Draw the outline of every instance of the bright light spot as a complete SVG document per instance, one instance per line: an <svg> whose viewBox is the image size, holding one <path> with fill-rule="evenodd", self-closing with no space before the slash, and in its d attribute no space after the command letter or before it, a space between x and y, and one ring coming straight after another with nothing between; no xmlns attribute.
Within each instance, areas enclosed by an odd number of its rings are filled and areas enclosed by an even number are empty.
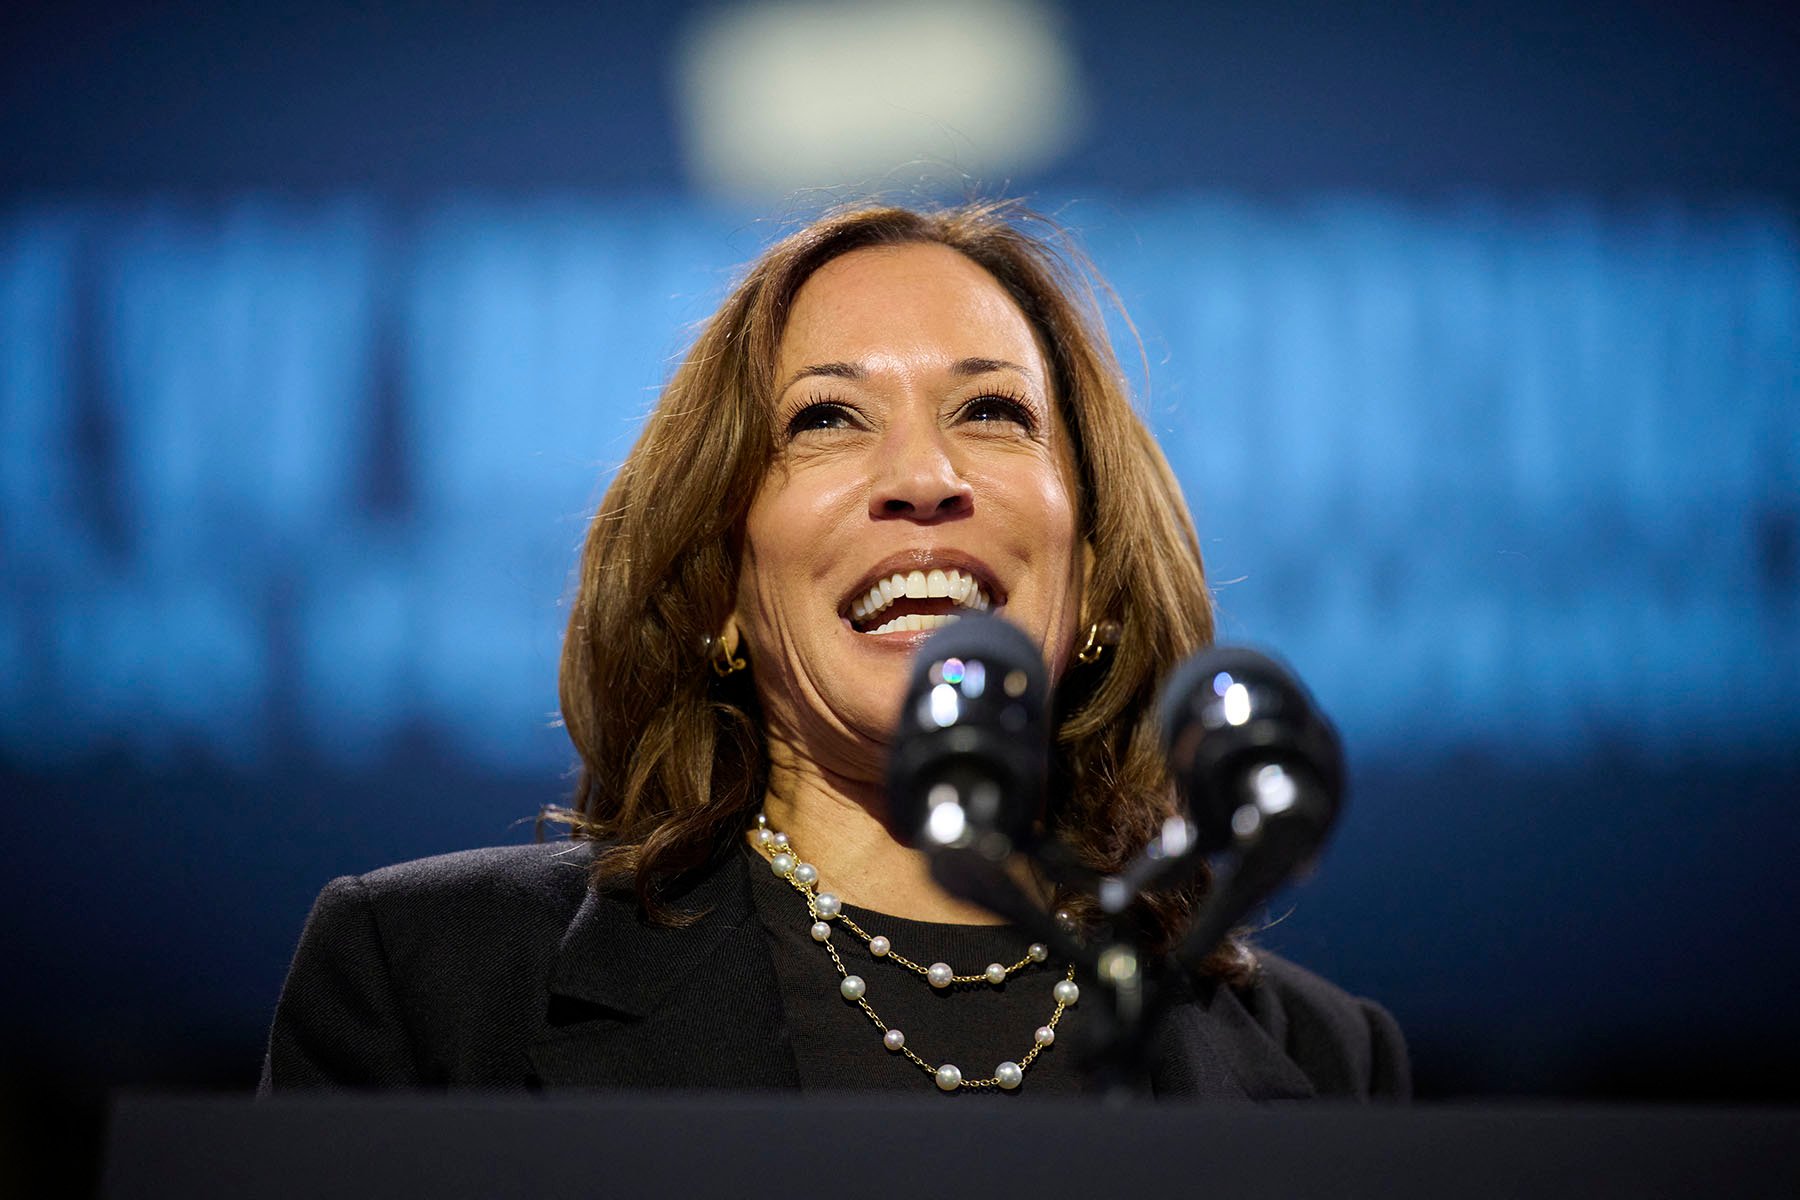
<svg viewBox="0 0 1800 1200"><path fill-rule="evenodd" d="M949 684L938 684L931 689L929 700L929 708L931 719L938 727L943 728L956 723L960 714L960 702L956 688Z"/></svg>
<svg viewBox="0 0 1800 1200"><path fill-rule="evenodd" d="M1262 822L1262 814L1255 805L1246 804L1236 810L1231 817L1231 825L1235 835L1241 838L1250 837L1258 831Z"/></svg>
<svg viewBox="0 0 1800 1200"><path fill-rule="evenodd" d="M1075 141L1085 108L1076 60L1053 13L1034 0L872 0L852 5L825 0L758 0L749 4L702 6L677 51L676 73L688 161L695 176L721 193L752 198L783 197L805 188L879 187L901 169L912 184L923 174L954 181L970 176L1002 177L1049 164Z"/></svg>
<svg viewBox="0 0 1800 1200"><path fill-rule="evenodd" d="M954 684L961 683L965 675L965 668L962 660L953 657L944 660L941 665L942 682Z"/></svg>
<svg viewBox="0 0 1800 1200"><path fill-rule="evenodd" d="M1223 697L1234 682L1232 676L1226 672L1219 672L1213 677L1212 686L1216 696Z"/></svg>
<svg viewBox="0 0 1800 1200"><path fill-rule="evenodd" d="M1003 681L1003 689L1006 695L1015 699L1023 695L1027 688L1029 682L1026 673L1021 670L1014 670L1007 673Z"/></svg>
<svg viewBox="0 0 1800 1200"><path fill-rule="evenodd" d="M1239 683L1233 683L1228 686L1223 694L1223 711L1226 722L1234 726L1242 725L1249 720L1251 713L1250 693L1244 685Z"/></svg>
<svg viewBox="0 0 1800 1200"><path fill-rule="evenodd" d="M1098 971L1101 976L1116 985L1132 984L1138 973L1139 966L1136 952L1124 944L1113 944L1103 952L1098 963Z"/></svg>
<svg viewBox="0 0 1800 1200"><path fill-rule="evenodd" d="M1298 789L1292 776L1281 765L1271 764L1262 767L1255 773L1253 785L1257 796L1257 805L1264 813L1273 815L1285 811L1295 803Z"/></svg>
<svg viewBox="0 0 1800 1200"><path fill-rule="evenodd" d="M938 803L931 808L927 820L927 833L931 840L941 845L952 845L963 836L967 824L965 812L961 804L953 800L946 803Z"/></svg>
<svg viewBox="0 0 1800 1200"><path fill-rule="evenodd" d="M1172 816L1164 820L1161 833L1160 848L1162 854L1169 857L1175 857L1185 853L1190 843L1191 827L1185 819L1179 816Z"/></svg>
<svg viewBox="0 0 1800 1200"><path fill-rule="evenodd" d="M971 699L980 697L985 689L985 665L979 660L968 662L965 667L965 673L962 685L963 694Z"/></svg>

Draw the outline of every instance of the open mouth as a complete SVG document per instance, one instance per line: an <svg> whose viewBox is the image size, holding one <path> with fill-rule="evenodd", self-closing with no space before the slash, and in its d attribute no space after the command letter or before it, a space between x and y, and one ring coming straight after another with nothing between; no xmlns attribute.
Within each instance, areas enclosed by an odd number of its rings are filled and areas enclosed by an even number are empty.
<svg viewBox="0 0 1800 1200"><path fill-rule="evenodd" d="M961 611L987 611L992 602L987 588L970 573L953 568L899 572L880 579L851 603L848 614L853 628L860 633L876 634L930 630L957 620Z"/></svg>

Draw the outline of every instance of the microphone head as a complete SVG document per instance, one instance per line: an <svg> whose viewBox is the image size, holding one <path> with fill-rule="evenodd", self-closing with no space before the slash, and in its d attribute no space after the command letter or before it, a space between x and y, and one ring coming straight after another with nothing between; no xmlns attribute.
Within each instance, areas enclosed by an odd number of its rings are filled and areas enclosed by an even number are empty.
<svg viewBox="0 0 1800 1200"><path fill-rule="evenodd" d="M1244 806L1255 803L1270 815L1279 812L1287 819L1316 821L1320 839L1335 817L1343 789L1342 749L1337 733L1296 678L1272 658L1242 647L1212 647L1190 658L1169 678L1160 706L1163 742L1174 779L1186 800L1202 851L1220 851L1245 832ZM1302 798L1304 805L1289 813L1282 810L1284 799Z"/></svg>
<svg viewBox="0 0 1800 1200"><path fill-rule="evenodd" d="M1047 672L1037 646L1018 627L993 615L970 614L934 633L918 650L891 748L888 767L889 825L902 843L931 850L970 848L997 862L1028 837L1041 806L1048 773Z"/></svg>

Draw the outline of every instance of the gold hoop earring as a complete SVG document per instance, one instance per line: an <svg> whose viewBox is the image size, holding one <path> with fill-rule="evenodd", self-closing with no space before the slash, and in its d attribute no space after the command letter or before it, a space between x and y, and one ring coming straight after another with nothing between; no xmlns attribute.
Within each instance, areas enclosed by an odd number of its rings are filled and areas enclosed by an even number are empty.
<svg viewBox="0 0 1800 1200"><path fill-rule="evenodd" d="M1109 647L1116 646L1122 638L1122 626L1119 621L1112 619L1104 619L1091 624L1087 632L1086 640L1076 655L1077 661L1085 665L1090 665L1099 661Z"/></svg>
<svg viewBox="0 0 1800 1200"><path fill-rule="evenodd" d="M746 662L742 656L734 653L727 647L725 638L714 634L707 634L703 641L704 654L716 676L725 678L745 668Z"/></svg>

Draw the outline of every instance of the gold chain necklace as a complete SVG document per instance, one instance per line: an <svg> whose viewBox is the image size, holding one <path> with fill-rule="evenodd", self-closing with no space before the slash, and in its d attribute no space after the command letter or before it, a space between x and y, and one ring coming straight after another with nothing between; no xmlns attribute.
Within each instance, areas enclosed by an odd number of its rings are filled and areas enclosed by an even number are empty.
<svg viewBox="0 0 1800 1200"><path fill-rule="evenodd" d="M1036 942L1011 966L991 962L980 974L959 975L943 961L925 967L895 951L887 937L868 933L842 910L842 902L832 893L820 891L817 868L802 860L788 835L771 829L764 814L758 814L754 840L759 848L769 853L769 868L801 894L813 919L810 932L813 939L826 949L840 977L839 994L857 1005L882 1034L882 1043L889 1051L899 1053L933 1078L938 1088L946 1093L965 1088L1017 1089L1036 1058L1056 1040L1056 1029L1066 1009L1080 998L1073 964L1052 989L1055 1008L1045 1024L1034 1030L1032 1047L1019 1060L1000 1062L991 1076L968 1080L952 1062L933 1066L910 1047L902 1030L887 1025L868 1000L866 981L848 970L832 941L833 921L851 931L866 944L872 957L889 960L920 976L940 991L956 983L1002 985L1011 974L1048 959L1048 948Z"/></svg>

